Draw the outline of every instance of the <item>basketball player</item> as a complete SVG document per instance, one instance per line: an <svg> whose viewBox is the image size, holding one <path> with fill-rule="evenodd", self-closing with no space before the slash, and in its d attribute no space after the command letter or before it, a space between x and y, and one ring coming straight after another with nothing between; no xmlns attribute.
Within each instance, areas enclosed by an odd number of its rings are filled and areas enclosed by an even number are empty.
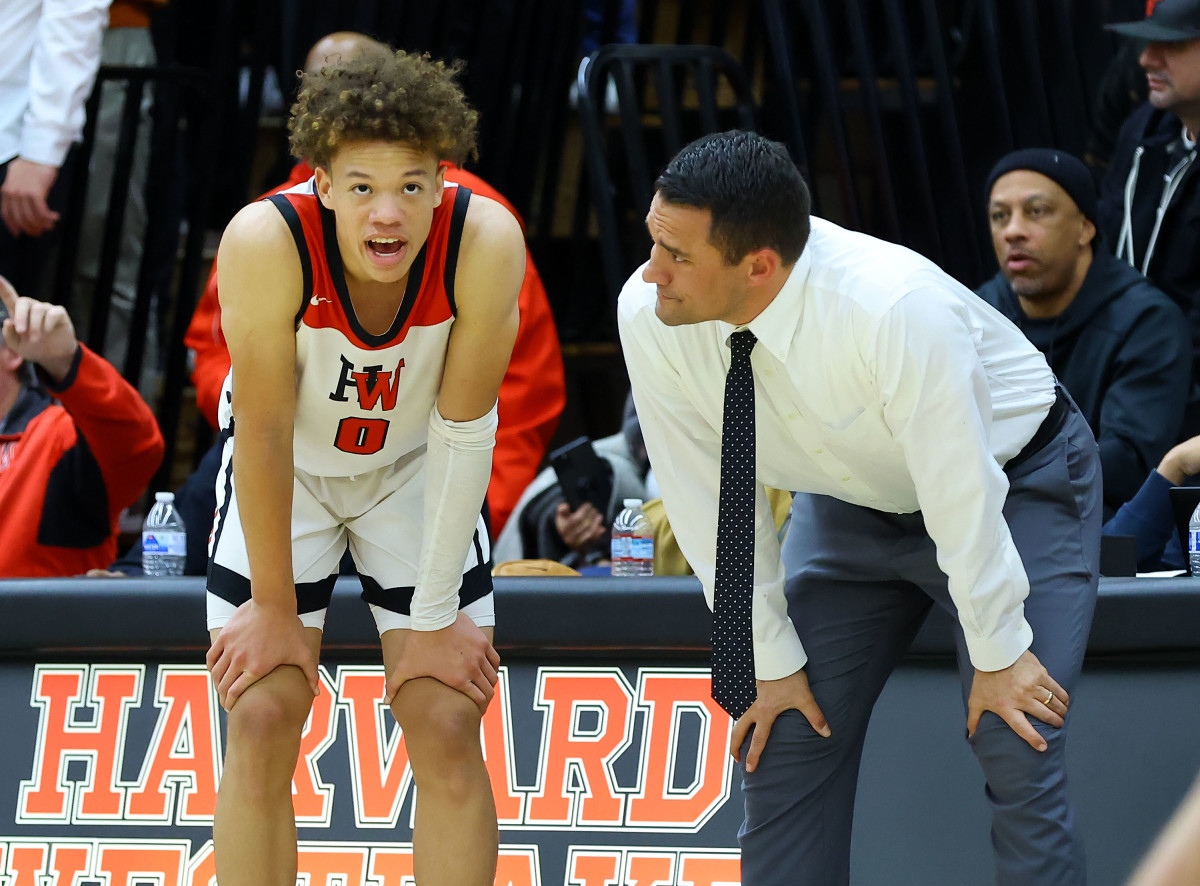
<svg viewBox="0 0 1200 886"><path fill-rule="evenodd" d="M526 261L522 231L501 205L444 182L440 160L460 162L474 150L475 111L468 109L451 67L402 53L358 56L304 76L290 124L292 152L315 168L313 181L240 210L223 234L218 263L222 325L233 363L221 398L225 461L218 477L218 511L210 544L208 624L213 640L207 661L229 721L226 757L214 824L217 874L222 886L296 883L296 834L290 787L302 730L315 692L321 631L340 559L348 544L379 630L386 672L386 700L403 731L419 794L414 833L415 874L422 886L492 884L498 845L496 813L479 740L480 720L497 683L489 541L480 515L490 471L498 391L518 326L517 297Z"/></svg>

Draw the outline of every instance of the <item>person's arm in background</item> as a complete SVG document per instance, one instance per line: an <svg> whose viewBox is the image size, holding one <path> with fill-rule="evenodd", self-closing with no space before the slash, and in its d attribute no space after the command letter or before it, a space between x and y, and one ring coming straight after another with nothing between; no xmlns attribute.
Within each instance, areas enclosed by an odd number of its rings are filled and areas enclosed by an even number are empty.
<svg viewBox="0 0 1200 886"><path fill-rule="evenodd" d="M0 217L14 236L21 234L39 236L52 228L59 218L49 207L46 200L69 148L82 132L85 115L84 106L99 67L102 35L107 23L109 0L43 0L31 61L29 84L29 103L22 121L19 155L10 162L0 192Z"/></svg>
<svg viewBox="0 0 1200 886"><path fill-rule="evenodd" d="M109 525L113 525L121 510L136 501L161 463L165 445L155 417L136 390L124 380L113 366L77 341L71 320L63 307L21 296L0 276L0 293L11 317L4 323L4 339L10 348L36 367L43 383L69 413L81 442L67 450L56 468L47 490L47 501L58 501L65 509L79 503L80 495L89 495L83 506L91 505L99 481L107 503ZM78 515L63 513L62 520Z"/></svg>
<svg viewBox="0 0 1200 886"><path fill-rule="evenodd" d="M565 379L560 345L546 292L527 248L525 272L518 300L520 323L511 358L499 390L499 422L487 495L493 538L498 537L522 493L538 473L565 404Z"/></svg>
<svg viewBox="0 0 1200 886"><path fill-rule="evenodd" d="M1132 876L1126 886L1194 886L1200 882L1200 780L1197 780Z"/></svg>
<svg viewBox="0 0 1200 886"><path fill-rule="evenodd" d="M1135 537L1137 548L1137 567L1139 571L1186 568L1183 553L1177 540L1174 515L1169 496L1170 487L1184 484L1189 477L1200 474L1200 435L1175 445L1163 458L1156 469L1150 473L1135 497L1123 505L1114 517L1104 525L1104 534Z"/></svg>

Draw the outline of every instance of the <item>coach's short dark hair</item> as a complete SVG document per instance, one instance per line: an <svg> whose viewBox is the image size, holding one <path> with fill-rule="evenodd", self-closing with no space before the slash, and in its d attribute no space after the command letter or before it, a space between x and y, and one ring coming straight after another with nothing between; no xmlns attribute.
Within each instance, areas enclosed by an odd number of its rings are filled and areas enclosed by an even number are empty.
<svg viewBox="0 0 1200 886"><path fill-rule="evenodd" d="M783 145L750 132L736 130L703 136L682 149L668 164L655 183L656 192L669 203L712 211L709 240L728 264L735 264L755 249L770 248L778 252L786 265L794 264L804 250L810 231L811 199L809 189Z"/></svg>

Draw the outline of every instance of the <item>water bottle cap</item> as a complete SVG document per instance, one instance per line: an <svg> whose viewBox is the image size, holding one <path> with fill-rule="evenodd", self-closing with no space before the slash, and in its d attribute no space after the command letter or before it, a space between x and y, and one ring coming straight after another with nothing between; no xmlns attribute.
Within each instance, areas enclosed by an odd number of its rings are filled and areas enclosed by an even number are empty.
<svg viewBox="0 0 1200 886"><path fill-rule="evenodd" d="M174 492L167 491L165 492L155 492L155 498L156 502L174 503L175 497Z"/></svg>
<svg viewBox="0 0 1200 886"><path fill-rule="evenodd" d="M643 500L639 498L625 498L622 505L626 508L630 508L641 507L643 504Z"/></svg>

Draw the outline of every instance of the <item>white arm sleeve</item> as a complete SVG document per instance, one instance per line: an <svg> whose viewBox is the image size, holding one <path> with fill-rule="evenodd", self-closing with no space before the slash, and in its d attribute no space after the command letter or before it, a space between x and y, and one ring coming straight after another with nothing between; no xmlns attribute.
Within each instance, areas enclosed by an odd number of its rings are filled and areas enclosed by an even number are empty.
<svg viewBox="0 0 1200 886"><path fill-rule="evenodd" d="M466 422L449 421L440 416L436 403L430 412L422 548L411 611L411 627L416 630L438 630L452 625L457 617L462 574L489 482L498 416L496 404L486 415Z"/></svg>

